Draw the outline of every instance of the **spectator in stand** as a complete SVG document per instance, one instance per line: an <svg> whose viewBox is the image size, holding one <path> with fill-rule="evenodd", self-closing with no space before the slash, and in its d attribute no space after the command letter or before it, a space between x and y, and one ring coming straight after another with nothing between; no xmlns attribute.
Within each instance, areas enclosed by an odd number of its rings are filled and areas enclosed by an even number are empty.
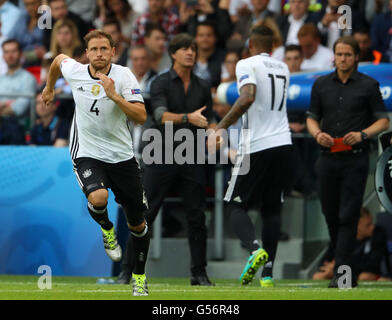
<svg viewBox="0 0 392 320"><path fill-rule="evenodd" d="M0 19L2 23L1 28L1 34L8 39L14 38L22 15L21 10L16 6L9 1L4 0L0 0Z"/></svg>
<svg viewBox="0 0 392 320"><path fill-rule="evenodd" d="M64 119L61 118L56 115L57 104L54 101L47 105L44 104L41 93L36 96L36 111L38 118L31 132L31 139L29 144L32 145L51 146L58 147L64 147L68 145L69 132L70 128L70 123Z"/></svg>
<svg viewBox="0 0 392 320"><path fill-rule="evenodd" d="M228 12L228 6L229 4L227 0L198 0L196 6L189 6L185 1L181 1L179 9L181 22L185 27L185 31L195 37L198 24L202 22L213 22L216 27L217 45L224 48L226 42L232 34L233 25Z"/></svg>
<svg viewBox="0 0 392 320"><path fill-rule="evenodd" d="M46 50L43 44L44 38L44 34L43 29L38 27L38 19L40 18L40 14L38 13L38 9L42 2L41 0L23 0L24 5L26 9L23 9L20 21L16 27L15 38L21 45L25 59L24 66L25 67L33 65L40 65Z"/></svg>
<svg viewBox="0 0 392 320"><path fill-rule="evenodd" d="M297 45L289 45L285 47L285 52L284 61L289 68L290 74L296 73L301 71L301 65L303 61L303 56L301 46ZM305 112L301 111L293 110L288 110L289 125L292 132L295 133L303 133L306 128L306 123L305 125L306 119ZM296 141L294 138L294 142Z"/></svg>
<svg viewBox="0 0 392 320"><path fill-rule="evenodd" d="M389 9L387 12L378 14L374 19L371 26L371 36L373 47L376 50L380 51L385 58L390 62L392 62L392 31L391 33L392 27L392 0L389 0Z"/></svg>
<svg viewBox="0 0 392 320"><path fill-rule="evenodd" d="M229 3L229 11L230 17L233 23L235 24L238 20L241 15L247 15L253 10L253 6L251 0L230 0ZM273 12L278 16L281 15L282 11L282 1L280 0L270 0L269 2L268 9Z"/></svg>
<svg viewBox="0 0 392 320"><path fill-rule="evenodd" d="M179 11L180 3L184 0L165 0L165 8L169 10L169 11L178 15L178 16L180 15ZM224 0L226 1L228 0Z"/></svg>
<svg viewBox="0 0 392 320"><path fill-rule="evenodd" d="M24 128L27 124L29 119L29 113L31 106L31 99L24 97L7 96L7 94L16 95L21 94L34 96L37 88L37 83L33 75L32 75L21 67L21 61L23 53L20 45L16 40L10 39L2 43L3 56L8 68L7 74L0 76L0 116L3 121L7 121L7 118L14 118L18 120L18 124Z"/></svg>
<svg viewBox="0 0 392 320"><path fill-rule="evenodd" d="M272 30L273 34L273 42L272 53L274 58L276 58L274 55L278 54L279 56L279 51L281 51L282 58L278 60L283 60L284 50L283 41L281 33L277 24L274 19L270 18L266 18L264 19L259 21L255 23L254 27L261 26L267 27Z"/></svg>
<svg viewBox="0 0 392 320"><path fill-rule="evenodd" d="M79 40L78 34L77 27L71 20L67 19L59 19L55 24L53 28L52 37L50 46L50 50L52 57L56 57L58 54L62 53L72 57L75 48L81 45L80 38Z"/></svg>
<svg viewBox="0 0 392 320"><path fill-rule="evenodd" d="M372 215L368 209L363 207L360 212L360 217L358 222L355 247L353 255L357 270L358 276L358 280L365 281L390 281L392 280L382 275L381 266L386 260L388 255L387 242L387 237L384 228L374 225ZM335 262L334 258L326 257L319 269L313 276L313 280L327 280L332 279Z"/></svg>
<svg viewBox="0 0 392 320"><path fill-rule="evenodd" d="M124 35L123 37L121 26L118 20L113 19L111 20L107 19L103 25L102 30L111 35L114 42L115 50L115 54L112 58L112 62L119 65L126 66L128 59L128 43L124 41Z"/></svg>
<svg viewBox="0 0 392 320"><path fill-rule="evenodd" d="M361 15L366 19L367 24L371 23L375 15L381 11L385 1L386 2L389 0L374 0L370 1L366 0L347 0L344 5L348 5L353 9L359 11L360 11Z"/></svg>
<svg viewBox="0 0 392 320"><path fill-rule="evenodd" d="M289 0L290 7L289 14L278 17L277 22L280 31L282 35L284 45L295 44L299 44L299 41L297 35L300 28L306 23L317 23L314 13L308 10L309 4L309 0Z"/></svg>
<svg viewBox="0 0 392 320"><path fill-rule="evenodd" d="M163 29L160 25L156 24L150 24L150 23L146 25L146 32L144 40L146 48L148 52L150 61L150 65L151 69L158 73L166 71L170 68L172 63L166 47L166 37L165 33Z"/></svg>
<svg viewBox="0 0 392 320"><path fill-rule="evenodd" d="M369 30L365 28L361 29L358 29L358 30L354 32L353 36L358 43L360 50L359 58L359 62L371 62L375 64L379 64L381 62L388 62L387 57L383 56L381 52L376 50L372 50L372 40L370 36Z"/></svg>
<svg viewBox="0 0 392 320"><path fill-rule="evenodd" d="M213 24L209 22L203 22L198 25L195 38L197 46L197 59L196 64L194 68L194 73L204 80L206 80L210 85L213 91L215 91L221 80L221 70L225 55L225 51L222 49L216 46L216 37L215 28Z"/></svg>
<svg viewBox="0 0 392 320"><path fill-rule="evenodd" d="M74 0L66 0L68 8L69 11L75 13L81 17L84 21L85 23L90 24L92 23L93 19L94 11L97 5L96 1L92 0L88 1Z"/></svg>
<svg viewBox="0 0 392 320"><path fill-rule="evenodd" d="M338 25L339 20L342 15L338 13L338 8L343 5L346 5L348 1L342 0L328 0L328 5L321 10L315 14L317 22L319 21L317 25L319 30L321 34L321 43L327 47L332 50L334 44L336 40L342 36L351 35L356 29L366 27L367 23L363 15L359 9L351 8L351 16L352 28L348 27L344 29Z"/></svg>
<svg viewBox="0 0 392 320"><path fill-rule="evenodd" d="M7 40L5 36L1 34L1 26L2 24L0 20L0 76L6 74L8 68L6 63L5 62L3 57L3 53L2 46L1 46L4 41Z"/></svg>
<svg viewBox="0 0 392 320"><path fill-rule="evenodd" d="M304 60L301 65L301 69L305 71L310 70L323 70L332 69L333 67L334 54L330 49L320 44L320 36L317 27L311 23L307 23L302 26L298 33L299 43L303 52Z"/></svg>
<svg viewBox="0 0 392 320"><path fill-rule="evenodd" d="M150 102L150 97L149 90L151 82L157 74L151 66L151 60L149 55L148 50L145 46L136 46L130 49L130 58L132 62L132 66L131 70L135 76L139 84L142 91L142 95L145 102L146 109L147 113L148 118L152 113Z"/></svg>
<svg viewBox="0 0 392 320"><path fill-rule="evenodd" d="M134 11L132 7L127 0L98 0L97 2L96 13L97 19L94 20L94 24L98 29L102 29L104 24L108 20L112 21L117 20L121 26L121 30L123 39L129 46L131 42L133 27L136 21L140 14Z"/></svg>
<svg viewBox="0 0 392 320"><path fill-rule="evenodd" d="M83 42L83 37L88 33L90 29L93 29L93 25L91 23L87 23L78 15L74 13L69 11L67 5L66 0L47 0L48 3L51 10L52 22L53 27L57 21L61 19L68 19L72 21L77 27L80 42ZM50 50L52 29L44 29L44 45L47 50Z"/></svg>
<svg viewBox="0 0 392 320"><path fill-rule="evenodd" d="M257 22L262 21L268 18L275 20L277 19L277 15L273 12L268 9L269 0L250 0L253 6L253 10L246 14L240 15L238 21L235 25L233 37L239 37L245 42L249 38L250 30Z"/></svg>
<svg viewBox="0 0 392 320"><path fill-rule="evenodd" d="M303 61L303 56L301 46L297 45L289 45L285 47L285 52L284 61L287 65L289 68L290 74L300 72L301 70L301 65Z"/></svg>
<svg viewBox="0 0 392 320"><path fill-rule="evenodd" d="M167 41L171 40L173 36L180 32L181 28L181 23L178 15L169 12L165 7L164 0L148 0L148 11L137 19L133 30L132 37L133 45L139 45L144 44L144 39L146 31L146 25L149 23L156 23L162 26L167 36Z"/></svg>
<svg viewBox="0 0 392 320"><path fill-rule="evenodd" d="M143 1L137 0L128 0L128 1L134 10L139 14L143 14L147 12L148 10L148 1L144 0Z"/></svg>
<svg viewBox="0 0 392 320"><path fill-rule="evenodd" d="M239 53L240 52L232 50L234 51L228 51L225 56L224 62L222 68L221 78L221 82L232 82L236 81L236 79L235 68L237 63L241 58Z"/></svg>
<svg viewBox="0 0 392 320"><path fill-rule="evenodd" d="M78 62L82 64L87 64L89 63L88 58L86 53L86 49L85 45L81 44L83 45L78 46L74 49L73 56L74 59Z"/></svg>

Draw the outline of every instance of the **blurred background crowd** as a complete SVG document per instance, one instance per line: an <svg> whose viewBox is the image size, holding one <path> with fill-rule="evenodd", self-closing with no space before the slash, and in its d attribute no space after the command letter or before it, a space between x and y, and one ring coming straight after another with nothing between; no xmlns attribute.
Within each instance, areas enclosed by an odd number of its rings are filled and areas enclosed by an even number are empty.
<svg viewBox="0 0 392 320"><path fill-rule="evenodd" d="M100 28L112 35L116 45L116 53L112 62L131 68L142 86L148 110L148 87L155 75L171 67L171 62L167 49L168 41L177 33L186 32L194 36L198 44L197 61L193 72L210 83L214 101L214 111L217 121L228 112L230 106L220 104L215 95L219 83L235 81L235 66L240 59L248 56L247 41L250 28L256 25L265 25L271 28L275 34L273 57L286 61L292 72L333 69L333 55L332 48L334 41L342 35L351 34L358 40L361 49L360 62L392 62L392 1L382 0L166 0L18 0L10 1L0 0L0 19L1 23L0 50L0 144L17 145L23 144L65 146L68 142L68 134L74 108L70 87L62 78L56 84L57 99L50 108L43 108L40 90L45 84L46 75L53 58L61 52L83 63L87 63L83 38L92 29ZM339 29L339 20L342 16L337 9L343 5L350 6L352 14L352 29ZM291 130L297 133L305 131L303 114L290 114ZM47 16L48 11L42 5L50 6L51 18Z"/></svg>

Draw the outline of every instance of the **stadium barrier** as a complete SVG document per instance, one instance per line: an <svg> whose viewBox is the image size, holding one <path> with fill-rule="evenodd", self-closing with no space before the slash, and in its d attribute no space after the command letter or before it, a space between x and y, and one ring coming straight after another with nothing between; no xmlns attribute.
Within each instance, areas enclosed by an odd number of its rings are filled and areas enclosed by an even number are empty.
<svg viewBox="0 0 392 320"><path fill-rule="evenodd" d="M73 173L68 148L0 146L0 188L2 192L0 198L0 210L1 214L0 235L1 250L0 261L0 274L23 274L36 275L38 268L42 265L47 265L51 267L53 275L72 276L111 276L112 262L106 255L103 249L102 237L98 226L93 222L86 209L87 201L81 190ZM110 192L108 208L112 220L116 225L117 215L117 205L114 201L114 196Z"/></svg>

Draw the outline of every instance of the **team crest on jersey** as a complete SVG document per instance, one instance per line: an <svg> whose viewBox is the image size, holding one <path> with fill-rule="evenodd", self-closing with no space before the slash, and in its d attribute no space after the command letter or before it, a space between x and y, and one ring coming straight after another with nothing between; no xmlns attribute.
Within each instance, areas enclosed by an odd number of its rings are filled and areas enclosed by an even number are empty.
<svg viewBox="0 0 392 320"><path fill-rule="evenodd" d="M85 170L82 174L83 178L85 178L85 179L91 176L92 174L92 170L90 169Z"/></svg>
<svg viewBox="0 0 392 320"><path fill-rule="evenodd" d="M100 92L100 86L96 84L92 86L92 90L91 91L94 96L98 96Z"/></svg>

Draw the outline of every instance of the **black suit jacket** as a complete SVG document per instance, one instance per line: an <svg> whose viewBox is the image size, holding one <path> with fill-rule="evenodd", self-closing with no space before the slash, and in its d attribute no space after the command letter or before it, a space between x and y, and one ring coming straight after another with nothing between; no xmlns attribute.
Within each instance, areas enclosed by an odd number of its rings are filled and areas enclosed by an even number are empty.
<svg viewBox="0 0 392 320"><path fill-rule="evenodd" d="M284 45L286 42L290 26L290 23L288 19L289 15L283 15L285 16L280 16L277 21L278 26L281 32L282 37ZM317 18L313 12L308 11L307 17L304 22L305 23L313 23L317 26L318 21Z"/></svg>

